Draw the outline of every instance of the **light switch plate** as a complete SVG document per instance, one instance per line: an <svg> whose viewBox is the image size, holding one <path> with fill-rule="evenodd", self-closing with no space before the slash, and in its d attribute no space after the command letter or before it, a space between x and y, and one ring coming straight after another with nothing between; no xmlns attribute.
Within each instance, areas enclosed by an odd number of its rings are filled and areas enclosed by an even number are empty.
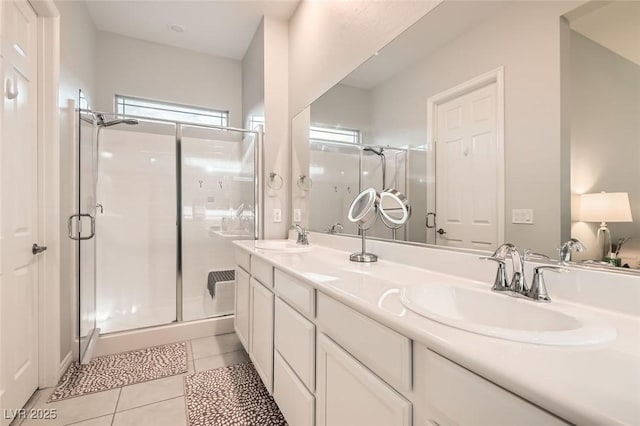
<svg viewBox="0 0 640 426"><path fill-rule="evenodd" d="M512 209L512 224L534 224L534 214L533 209Z"/></svg>
<svg viewBox="0 0 640 426"><path fill-rule="evenodd" d="M300 222L301 222L301 209L294 209L293 217L293 221L297 223Z"/></svg>

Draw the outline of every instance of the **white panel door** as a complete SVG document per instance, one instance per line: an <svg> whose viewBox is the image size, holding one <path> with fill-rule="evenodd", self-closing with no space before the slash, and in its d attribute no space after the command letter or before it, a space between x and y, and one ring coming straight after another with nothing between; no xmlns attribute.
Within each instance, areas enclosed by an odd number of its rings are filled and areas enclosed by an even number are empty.
<svg viewBox="0 0 640 426"><path fill-rule="evenodd" d="M37 215L38 211L37 196L37 103L37 33L35 12L25 0L5 1L3 52L4 56L3 76L4 114L2 122L2 236L3 274L1 291L2 315L0 321L2 341L0 345L2 363L1 368L6 392L3 399L3 408L21 408L36 389L38 382L37 311L38 307L37 258L32 252L32 245L38 242Z"/></svg>
<svg viewBox="0 0 640 426"><path fill-rule="evenodd" d="M496 84L493 83L455 98L437 106L436 119L436 243L441 245L488 250L497 245L498 233L498 159L496 102L497 98Z"/></svg>
<svg viewBox="0 0 640 426"><path fill-rule="evenodd" d="M272 394L273 372L273 342L274 320L274 294L256 280L252 278L250 282L250 303L251 307L250 324L250 350L249 355L258 373L269 393Z"/></svg>
<svg viewBox="0 0 640 426"><path fill-rule="evenodd" d="M322 333L318 333L318 341L316 403L316 426L352 426L356 425L379 426L410 426L412 421L411 403L404 398Z"/></svg>

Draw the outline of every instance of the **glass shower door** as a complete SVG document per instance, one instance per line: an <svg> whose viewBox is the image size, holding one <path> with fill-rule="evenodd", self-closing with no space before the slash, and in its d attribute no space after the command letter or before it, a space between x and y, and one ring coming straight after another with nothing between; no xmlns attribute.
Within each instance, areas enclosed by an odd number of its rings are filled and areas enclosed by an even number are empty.
<svg viewBox="0 0 640 426"><path fill-rule="evenodd" d="M169 324L176 321L177 220L176 207L176 126L172 123L164 123L141 120L135 125L121 122L118 117L105 116L106 122L98 132L97 204L99 204L96 221L97 245L97 324L102 334Z"/></svg>

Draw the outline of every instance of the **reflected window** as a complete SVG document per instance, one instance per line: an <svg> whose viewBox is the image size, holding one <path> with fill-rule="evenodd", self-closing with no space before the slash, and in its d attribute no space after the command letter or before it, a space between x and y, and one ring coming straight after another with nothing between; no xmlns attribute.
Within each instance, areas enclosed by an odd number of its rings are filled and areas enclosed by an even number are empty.
<svg viewBox="0 0 640 426"><path fill-rule="evenodd" d="M115 95L116 113L120 114L167 120L193 124L200 124L224 127L228 127L229 111L209 109L200 107L182 105L168 102L119 95Z"/></svg>
<svg viewBox="0 0 640 426"><path fill-rule="evenodd" d="M337 128L331 128L314 126L310 126L310 131L309 135L312 142L336 142L356 144L360 144L360 131L358 130Z"/></svg>

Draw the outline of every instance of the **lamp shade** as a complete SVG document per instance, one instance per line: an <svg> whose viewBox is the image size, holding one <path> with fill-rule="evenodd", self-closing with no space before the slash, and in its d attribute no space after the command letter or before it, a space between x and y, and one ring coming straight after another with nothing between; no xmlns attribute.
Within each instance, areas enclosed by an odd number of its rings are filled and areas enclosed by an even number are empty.
<svg viewBox="0 0 640 426"><path fill-rule="evenodd" d="M629 199L627 192L614 192L610 193L603 192L599 193L581 194L580 205L580 220L586 222L632 222L632 217Z"/></svg>

